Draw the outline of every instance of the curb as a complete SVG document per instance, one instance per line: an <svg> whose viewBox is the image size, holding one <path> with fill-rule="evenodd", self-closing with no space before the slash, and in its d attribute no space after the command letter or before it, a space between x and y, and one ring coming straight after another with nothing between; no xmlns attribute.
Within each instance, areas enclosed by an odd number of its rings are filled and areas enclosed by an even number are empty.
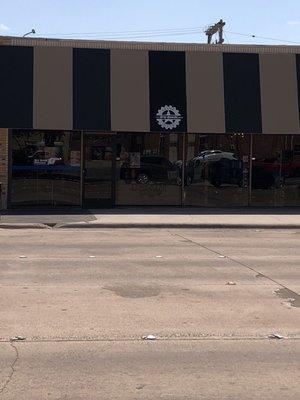
<svg viewBox="0 0 300 400"><path fill-rule="evenodd" d="M55 226L55 229L76 229L80 228L87 229L99 229L103 228L108 229L122 229L120 228L129 229L134 229L141 228L145 229L149 228L170 229L226 229L300 229L300 224L229 224L223 224L191 223L147 223L67 223L65 224L59 224Z"/></svg>
<svg viewBox="0 0 300 400"><path fill-rule="evenodd" d="M51 229L51 227L45 224L41 223L0 223L0 229Z"/></svg>
<svg viewBox="0 0 300 400"><path fill-rule="evenodd" d="M73 223L67 223L63 224L55 223L0 223L0 229L74 229L146 229L274 229L272 230L281 229L300 229L300 224L249 224L243 223L239 224L225 223L224 224L208 223L110 223L77 222Z"/></svg>

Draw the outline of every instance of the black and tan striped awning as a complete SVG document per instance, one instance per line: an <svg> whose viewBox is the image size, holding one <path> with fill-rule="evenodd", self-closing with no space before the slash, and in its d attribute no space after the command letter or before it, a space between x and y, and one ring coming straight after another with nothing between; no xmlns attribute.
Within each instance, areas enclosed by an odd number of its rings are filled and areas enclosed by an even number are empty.
<svg viewBox="0 0 300 400"><path fill-rule="evenodd" d="M276 134L300 134L299 112L300 64L300 47L278 46L260 46L175 44L69 41L11 38L3 38L0 42L0 127L32 129L140 132L177 132L230 133L234 132ZM160 123L169 116L174 124Z"/></svg>

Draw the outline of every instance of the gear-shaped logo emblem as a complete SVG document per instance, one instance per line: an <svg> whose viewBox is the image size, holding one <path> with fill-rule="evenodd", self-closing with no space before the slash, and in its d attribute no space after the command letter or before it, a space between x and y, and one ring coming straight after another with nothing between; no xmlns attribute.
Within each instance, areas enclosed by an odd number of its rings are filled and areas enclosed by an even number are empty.
<svg viewBox="0 0 300 400"><path fill-rule="evenodd" d="M182 119L182 117L179 111L173 106L169 105L165 105L159 109L156 115L156 118L157 122L162 128L167 129L173 129L179 126Z"/></svg>

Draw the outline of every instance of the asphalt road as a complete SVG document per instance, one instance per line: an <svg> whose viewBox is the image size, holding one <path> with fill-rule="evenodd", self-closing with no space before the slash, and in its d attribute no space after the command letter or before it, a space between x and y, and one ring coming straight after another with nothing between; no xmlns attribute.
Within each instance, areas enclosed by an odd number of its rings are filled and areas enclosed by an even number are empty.
<svg viewBox="0 0 300 400"><path fill-rule="evenodd" d="M300 231L278 230L234 230L152 229L0 230L0 399L10 400L123 399L265 399L300 399L299 371L300 363ZM152 341L143 340L142 335L153 334L157 339ZM284 339L268 339L268 334L279 333ZM16 335L24 337L24 341L9 341Z"/></svg>

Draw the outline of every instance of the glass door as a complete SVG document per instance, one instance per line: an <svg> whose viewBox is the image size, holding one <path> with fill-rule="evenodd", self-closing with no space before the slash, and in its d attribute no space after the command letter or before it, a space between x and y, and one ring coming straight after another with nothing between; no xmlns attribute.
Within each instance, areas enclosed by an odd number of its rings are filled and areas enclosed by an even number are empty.
<svg viewBox="0 0 300 400"><path fill-rule="evenodd" d="M80 184L81 172L81 136L80 132L63 131L48 131L14 130L12 133L12 171L11 194L11 204L13 207L34 206L49 208L60 206L80 206L80 199L81 188Z"/></svg>
<svg viewBox="0 0 300 400"><path fill-rule="evenodd" d="M119 133L117 137L116 178L116 201L117 205L146 205L157 206L162 205L177 206L181 205L182 169L182 135L177 134L157 133L146 134L130 133Z"/></svg>
<svg viewBox="0 0 300 400"><path fill-rule="evenodd" d="M115 138L114 134L84 133L84 154L83 177L83 206L87 208L95 208L112 207L114 204L114 184L115 172Z"/></svg>

